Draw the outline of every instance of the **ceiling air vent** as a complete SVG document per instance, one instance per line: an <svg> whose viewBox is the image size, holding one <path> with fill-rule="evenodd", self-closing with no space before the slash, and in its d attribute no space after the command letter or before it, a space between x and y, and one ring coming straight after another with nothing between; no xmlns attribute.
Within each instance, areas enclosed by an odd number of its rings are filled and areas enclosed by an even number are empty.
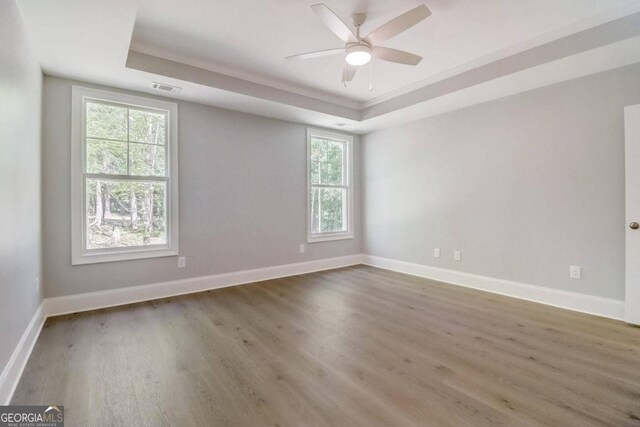
<svg viewBox="0 0 640 427"><path fill-rule="evenodd" d="M151 84L153 88L158 90L168 92L174 94L178 94L181 90L181 88L179 87L157 82L152 82L152 84Z"/></svg>

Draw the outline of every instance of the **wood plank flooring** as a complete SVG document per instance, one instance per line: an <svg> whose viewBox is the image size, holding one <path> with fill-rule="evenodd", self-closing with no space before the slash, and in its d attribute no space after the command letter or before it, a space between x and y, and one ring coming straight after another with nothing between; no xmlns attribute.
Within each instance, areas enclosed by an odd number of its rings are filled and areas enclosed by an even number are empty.
<svg viewBox="0 0 640 427"><path fill-rule="evenodd" d="M11 403L16 404L64 404L67 426L165 425L186 426L488 426L640 426L640 329L619 322L373 268L357 266L126 306L48 319Z"/></svg>

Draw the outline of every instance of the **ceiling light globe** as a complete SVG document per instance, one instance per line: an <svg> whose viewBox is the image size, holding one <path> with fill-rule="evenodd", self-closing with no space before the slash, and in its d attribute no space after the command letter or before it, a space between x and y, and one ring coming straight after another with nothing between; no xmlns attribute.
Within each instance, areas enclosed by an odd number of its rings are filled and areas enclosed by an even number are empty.
<svg viewBox="0 0 640 427"><path fill-rule="evenodd" d="M347 48L347 54L345 58L347 63L353 66L359 66L364 65L370 62L371 58L370 47L363 45L355 45Z"/></svg>

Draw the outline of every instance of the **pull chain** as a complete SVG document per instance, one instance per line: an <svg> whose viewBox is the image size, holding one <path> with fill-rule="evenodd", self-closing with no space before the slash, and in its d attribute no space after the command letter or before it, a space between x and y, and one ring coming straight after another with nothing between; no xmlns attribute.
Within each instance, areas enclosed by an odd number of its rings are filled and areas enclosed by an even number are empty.
<svg viewBox="0 0 640 427"><path fill-rule="evenodd" d="M347 87L346 74L346 69L347 65L345 60L344 62L343 70L343 74L342 78L344 86Z"/></svg>
<svg viewBox="0 0 640 427"><path fill-rule="evenodd" d="M373 82L372 65L372 60L369 61L370 69L370 80L369 91L372 92L373 88Z"/></svg>

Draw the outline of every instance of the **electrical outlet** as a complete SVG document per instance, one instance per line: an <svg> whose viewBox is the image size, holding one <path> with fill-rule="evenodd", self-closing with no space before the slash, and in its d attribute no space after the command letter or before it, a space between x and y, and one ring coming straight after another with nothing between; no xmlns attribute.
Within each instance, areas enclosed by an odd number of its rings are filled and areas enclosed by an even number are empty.
<svg viewBox="0 0 640 427"><path fill-rule="evenodd" d="M461 251L457 250L455 251L454 252L454 260L459 261L461 260Z"/></svg>
<svg viewBox="0 0 640 427"><path fill-rule="evenodd" d="M186 257L179 257L178 260L178 268L182 268L186 267Z"/></svg>
<svg viewBox="0 0 640 427"><path fill-rule="evenodd" d="M299 253L305 253L306 249L305 245L304 244L300 244L299 247Z"/></svg>
<svg viewBox="0 0 640 427"><path fill-rule="evenodd" d="M572 279L581 279L581 267L579 266L570 266L570 273L569 277Z"/></svg>
<svg viewBox="0 0 640 427"><path fill-rule="evenodd" d="M39 292L40 290L40 282L39 277L37 277L35 278L36 292Z"/></svg>
<svg viewBox="0 0 640 427"><path fill-rule="evenodd" d="M440 248L434 248L434 250L433 254L434 258L440 258L441 256L441 252Z"/></svg>

